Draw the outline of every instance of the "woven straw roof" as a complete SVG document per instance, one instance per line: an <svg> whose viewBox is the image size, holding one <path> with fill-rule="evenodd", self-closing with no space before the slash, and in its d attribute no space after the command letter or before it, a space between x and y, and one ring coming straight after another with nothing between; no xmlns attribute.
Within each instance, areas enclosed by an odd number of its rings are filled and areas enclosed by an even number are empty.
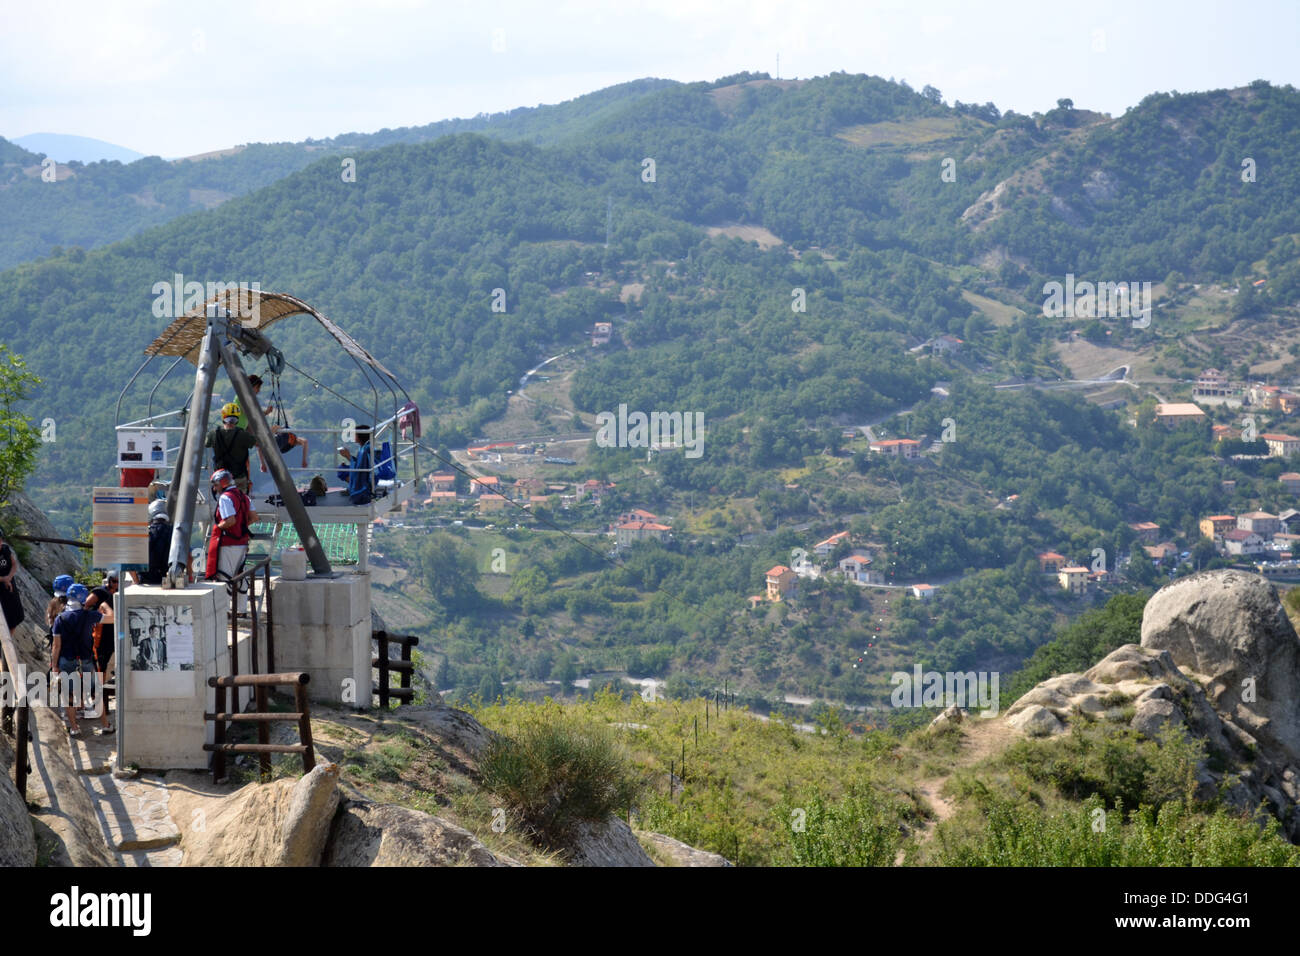
<svg viewBox="0 0 1300 956"><path fill-rule="evenodd" d="M395 377L340 327L301 300L287 294L262 291L245 287L232 287L219 292L201 306L192 309L173 321L161 335L144 350L146 355L183 356L197 365L199 350L206 328L206 314L209 306L214 304L225 309L245 326L261 331L284 318L304 314L315 318L348 353L394 381Z"/></svg>

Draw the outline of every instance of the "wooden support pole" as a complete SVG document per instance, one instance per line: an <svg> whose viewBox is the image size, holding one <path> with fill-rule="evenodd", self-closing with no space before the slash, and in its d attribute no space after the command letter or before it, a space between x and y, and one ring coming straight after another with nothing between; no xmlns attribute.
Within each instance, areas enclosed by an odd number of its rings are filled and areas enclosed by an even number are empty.
<svg viewBox="0 0 1300 956"><path fill-rule="evenodd" d="M267 689L265 685L257 685L255 689L255 711L259 714L264 714L268 712L267 699ZM260 758L260 771L264 780L270 779L272 771L270 752L262 751ZM257 727L259 744L265 746L270 744L270 729L268 723L264 721L259 721Z"/></svg>
<svg viewBox="0 0 1300 956"><path fill-rule="evenodd" d="M307 695L305 681L295 685L294 689L295 697L295 708L302 716L299 722L300 740L306 747L303 757L304 771L309 772L315 767L314 752Z"/></svg>
<svg viewBox="0 0 1300 956"><path fill-rule="evenodd" d="M214 726L214 741L213 745L216 749L212 761L213 782L218 783L225 779L225 756L222 748L226 741L225 724L223 720L218 719ZM209 678L209 685L215 687L215 713L220 714L226 711L226 686L219 684L213 684L214 678Z"/></svg>
<svg viewBox="0 0 1300 956"><path fill-rule="evenodd" d="M21 704L16 707L14 717L15 739L15 787L20 799L26 800L25 789L29 766L28 754L29 750L28 735L28 708L25 704Z"/></svg>

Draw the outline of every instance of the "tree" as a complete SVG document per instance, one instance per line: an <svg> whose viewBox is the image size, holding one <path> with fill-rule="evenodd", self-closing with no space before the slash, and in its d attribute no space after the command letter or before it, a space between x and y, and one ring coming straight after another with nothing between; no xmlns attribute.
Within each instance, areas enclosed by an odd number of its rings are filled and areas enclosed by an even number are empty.
<svg viewBox="0 0 1300 956"><path fill-rule="evenodd" d="M35 466L37 450L41 440L40 432L27 417L17 411L16 406L30 397L30 388L42 383L40 378L26 370L27 366L22 357L10 351L6 345L0 343L0 435L3 439L0 443L0 506L8 502L13 493L21 490L26 479Z"/></svg>
<svg viewBox="0 0 1300 956"><path fill-rule="evenodd" d="M436 601L449 611L467 611L478 605L482 598L476 587L479 575L474 549L443 532L431 536L418 552L418 563L425 585Z"/></svg>
<svg viewBox="0 0 1300 956"><path fill-rule="evenodd" d="M1061 98L1057 100L1057 108L1068 111L1074 109L1074 105L1072 99L1068 98Z"/></svg>
<svg viewBox="0 0 1300 956"><path fill-rule="evenodd" d="M937 104L942 102L942 95L941 91L931 85L926 85L922 90L921 95L928 100Z"/></svg>

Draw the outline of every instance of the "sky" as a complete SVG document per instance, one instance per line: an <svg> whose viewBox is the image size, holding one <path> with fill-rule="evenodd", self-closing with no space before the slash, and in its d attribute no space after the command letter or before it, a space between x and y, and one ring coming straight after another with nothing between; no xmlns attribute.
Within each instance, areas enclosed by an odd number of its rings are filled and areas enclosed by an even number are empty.
<svg viewBox="0 0 1300 956"><path fill-rule="evenodd" d="M1300 87L1300 1L1220 2L1209 0L1128 0L1124 2L835 0L610 0L474 0L228 0L167 3L160 0L66 0L58 5L7 3L0 43L0 137L49 132L93 137L156 156L184 156L251 142L292 141L405 126L567 100L617 83L649 76L685 81L711 80L745 70L778 74L784 78L807 78L834 72L865 73L939 88L947 101L994 102L1001 110L1044 111L1066 96L1079 107L1120 115L1151 92L1204 90L1245 85L1256 78Z"/></svg>

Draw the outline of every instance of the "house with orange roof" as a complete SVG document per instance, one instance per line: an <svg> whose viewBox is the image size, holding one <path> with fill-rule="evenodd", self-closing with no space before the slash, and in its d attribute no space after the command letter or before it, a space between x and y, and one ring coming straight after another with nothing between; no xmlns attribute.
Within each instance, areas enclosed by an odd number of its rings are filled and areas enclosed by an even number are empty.
<svg viewBox="0 0 1300 956"><path fill-rule="evenodd" d="M1143 522L1133 522L1128 525L1137 535L1138 540L1146 544L1153 544L1157 542L1160 534L1160 526L1154 522L1145 521Z"/></svg>
<svg viewBox="0 0 1300 956"><path fill-rule="evenodd" d="M890 439L871 442L869 446L871 452L908 459L918 458L920 454L920 441L911 439Z"/></svg>
<svg viewBox="0 0 1300 956"><path fill-rule="evenodd" d="M926 583L916 584L911 586L911 592L914 597L922 601L928 601L934 598L937 590L936 587Z"/></svg>
<svg viewBox="0 0 1300 956"><path fill-rule="evenodd" d="M1160 403L1156 405L1155 416L1156 421L1170 428L1190 423L1199 423L1205 421L1206 416L1203 410L1193 403Z"/></svg>
<svg viewBox="0 0 1300 956"><path fill-rule="evenodd" d="M480 496L486 493L499 493L500 485L500 479L496 476L486 476L477 478L471 482L471 486L473 493Z"/></svg>
<svg viewBox="0 0 1300 956"><path fill-rule="evenodd" d="M428 477L431 492L441 492L454 491L455 481L455 475L448 473L435 473Z"/></svg>
<svg viewBox="0 0 1300 956"><path fill-rule="evenodd" d="M616 544L619 549L630 547L638 541L651 540L666 541L671 531L669 526L655 522L638 520L622 522L615 527Z"/></svg>
<svg viewBox="0 0 1300 956"><path fill-rule="evenodd" d="M794 595L797 587L797 576L793 570L783 565L777 565L767 571L765 577L767 600L778 602Z"/></svg>
<svg viewBox="0 0 1300 956"><path fill-rule="evenodd" d="M828 556L835 550L842 541L846 541L849 536L849 531L845 530L835 534L824 540L814 545L813 552L819 556Z"/></svg>
<svg viewBox="0 0 1300 956"><path fill-rule="evenodd" d="M1215 515L1201 519L1199 523L1199 530L1203 536L1212 540L1220 536L1226 531L1235 529L1237 525L1236 515Z"/></svg>
<svg viewBox="0 0 1300 956"><path fill-rule="evenodd" d="M480 495L478 505L480 513L494 512L504 510L506 503L506 498L502 495L488 492Z"/></svg>
<svg viewBox="0 0 1300 956"><path fill-rule="evenodd" d="M1058 573L1062 567L1066 566L1068 559L1062 555L1053 551L1038 553L1037 557L1041 573Z"/></svg>

